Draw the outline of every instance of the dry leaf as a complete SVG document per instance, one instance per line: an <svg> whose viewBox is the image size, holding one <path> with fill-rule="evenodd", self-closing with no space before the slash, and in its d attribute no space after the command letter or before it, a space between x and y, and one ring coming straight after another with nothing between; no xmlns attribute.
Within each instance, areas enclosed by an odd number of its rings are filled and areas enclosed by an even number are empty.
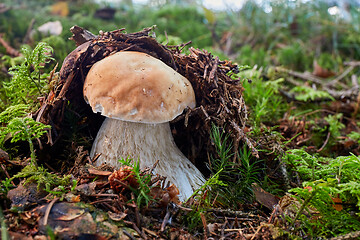
<svg viewBox="0 0 360 240"><path fill-rule="evenodd" d="M68 3L64 1L61 1L56 3L51 6L51 13L54 15L67 16L68 16L69 12L69 10Z"/></svg>
<svg viewBox="0 0 360 240"><path fill-rule="evenodd" d="M334 203L332 206L335 210L340 211L343 209L342 200L340 198L336 197L332 197L332 200Z"/></svg>
<svg viewBox="0 0 360 240"><path fill-rule="evenodd" d="M127 214L123 212L119 213L108 212L108 215L111 220L116 221L120 221L124 219L127 215Z"/></svg>
<svg viewBox="0 0 360 240"><path fill-rule="evenodd" d="M54 219L54 220L69 221L73 220L79 217L83 214L84 214L85 210L81 209L71 208L69 208L69 211L65 214L67 215L64 215Z"/></svg>

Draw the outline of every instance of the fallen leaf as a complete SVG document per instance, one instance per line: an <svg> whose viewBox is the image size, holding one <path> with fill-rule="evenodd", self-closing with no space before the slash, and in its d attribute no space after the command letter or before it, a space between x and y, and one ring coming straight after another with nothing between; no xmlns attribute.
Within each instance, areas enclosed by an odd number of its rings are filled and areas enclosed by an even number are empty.
<svg viewBox="0 0 360 240"><path fill-rule="evenodd" d="M79 209L73 208L74 209L69 209L69 210L66 214L61 216L57 218L54 218L54 220L69 221L73 220L79 217L83 214L84 214L85 211L83 209Z"/></svg>
<svg viewBox="0 0 360 240"><path fill-rule="evenodd" d="M314 60L313 68L314 66L313 72L312 74L318 77L325 78L327 78L335 75L335 73L330 70L323 68L315 61Z"/></svg>
<svg viewBox="0 0 360 240"><path fill-rule="evenodd" d="M108 215L111 220L116 221L120 221L124 219L127 215L127 214L123 212L119 213L108 212Z"/></svg>
<svg viewBox="0 0 360 240"><path fill-rule="evenodd" d="M254 183L252 185L256 200L257 201L262 205L266 207L271 210L272 210L275 205L278 204L279 200L279 197L267 192L261 188L258 184Z"/></svg>
<svg viewBox="0 0 360 240"><path fill-rule="evenodd" d="M51 6L51 13L54 15L67 16L68 16L69 12L69 10L68 3L64 1L61 1L56 3Z"/></svg>
<svg viewBox="0 0 360 240"><path fill-rule="evenodd" d="M332 200L334 203L332 206L335 210L340 211L343 209L342 200L340 198L336 197L332 197Z"/></svg>

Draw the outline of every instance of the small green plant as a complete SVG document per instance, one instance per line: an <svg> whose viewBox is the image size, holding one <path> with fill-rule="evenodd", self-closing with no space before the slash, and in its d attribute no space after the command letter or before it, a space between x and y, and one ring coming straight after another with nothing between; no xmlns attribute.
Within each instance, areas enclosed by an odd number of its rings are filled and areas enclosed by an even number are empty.
<svg viewBox="0 0 360 240"><path fill-rule="evenodd" d="M357 217L349 213L352 204L360 208L360 174L358 170L360 159L356 155L342 156L335 158L327 158L311 155L300 149L295 149L287 152L286 157L287 162L299 175L303 183L303 187L294 188L289 191L297 194L296 197L302 204L296 215L295 219L291 220L295 225L296 220L301 220L298 228L302 228L304 232L308 232L312 236L323 236L327 237L360 230L360 224ZM334 208L333 198L338 198L347 205L343 205L344 209L339 211ZM310 207L320 215L314 215L309 219L306 213Z"/></svg>
<svg viewBox="0 0 360 240"><path fill-rule="evenodd" d="M310 182L304 182L304 188L294 188L289 191L297 194L295 196L302 204L294 219L290 220L294 226L299 223L301 225L296 228L301 228L308 236L313 237L315 236L320 237L328 237L360 230L360 223L357 218L353 216L346 210L336 210L334 207L333 197L341 193L337 185L337 180L333 178L329 178L325 180L322 179ZM296 220L301 220L297 224ZM314 213L318 210L318 214ZM309 219L309 213L311 216Z"/></svg>
<svg viewBox="0 0 360 240"><path fill-rule="evenodd" d="M149 202L153 200L150 196L150 187L149 185L151 181L151 174L145 173L144 175L141 171L140 166L140 162L138 161L134 161L130 158L125 158L127 159L120 159L121 164L125 165L126 166L130 166L139 185L137 188L132 188L130 185L130 188L134 194L136 199L136 203L139 208L144 206L148 206Z"/></svg>
<svg viewBox="0 0 360 240"><path fill-rule="evenodd" d="M334 99L328 92L314 89L310 87L306 86L297 86L293 88L292 88L290 92L291 93L295 94L295 98L296 100L306 102L310 100L312 101L319 100L334 100Z"/></svg>
<svg viewBox="0 0 360 240"><path fill-rule="evenodd" d="M241 161L241 165L236 169L239 171L240 177L238 181L237 180L237 184L242 186L243 190L243 193L247 193L251 195L252 193L252 184L255 183L259 183L259 179L260 169L258 166L261 162L260 160L254 161L252 161L252 156L251 152L245 144L240 152L239 150L239 158Z"/></svg>
<svg viewBox="0 0 360 240"><path fill-rule="evenodd" d="M206 208L213 207L213 201L216 200L216 192L219 187L225 187L228 185L218 178L223 170L224 169L220 169L217 173L213 174L199 189L194 192L192 196L197 202L191 206L193 210L185 215L184 219L187 223L190 230L194 230L198 228L200 229L201 223L202 222L201 215L206 213Z"/></svg>
<svg viewBox="0 0 360 240"><path fill-rule="evenodd" d="M259 48L254 48L250 45L243 45L240 50L239 48L240 53L237 59L236 59L239 64L254 66L254 65L261 66L259 67L264 66L264 67L268 65L270 61L270 58L263 46L257 47Z"/></svg>
<svg viewBox="0 0 360 240"><path fill-rule="evenodd" d="M303 180L314 180L319 179L319 175L322 171L315 171L321 169L322 166L321 163L316 155L311 155L302 149L293 149L288 151L288 152L285 156L285 160L292 168L296 169L297 172Z"/></svg>
<svg viewBox="0 0 360 240"><path fill-rule="evenodd" d="M28 113L32 111L37 105L37 98L43 96L47 91L48 82L46 81L47 74L43 72L44 67L52 58L50 55L52 51L51 47L45 43L39 42L32 52L29 47L23 47L22 52L24 57L21 63L10 68L8 73L12 76L9 82L3 82L3 86L7 97L10 103L4 111L0 115L0 147L3 148L6 140L11 139L11 143L15 143L21 141L27 141L30 149L31 163L36 165L36 158L33 140L41 137L49 128L51 127L35 121Z"/></svg>
<svg viewBox="0 0 360 240"><path fill-rule="evenodd" d="M5 180L1 180L0 185L0 194L3 194L1 195L6 196L8 192L13 185L12 182L12 178L6 178Z"/></svg>
<svg viewBox="0 0 360 240"><path fill-rule="evenodd" d="M321 53L316 59L317 62L322 68L330 70L334 72L337 72L342 61L339 55L337 57L329 53L325 52L323 53Z"/></svg>
<svg viewBox="0 0 360 240"><path fill-rule="evenodd" d="M220 169L217 173L213 174L203 185L192 194L192 197L194 197L198 200L198 204L204 207L206 206L208 207L212 207L212 205L210 201L209 202L210 198L205 195L211 194L210 191L214 191L213 187L217 187L221 186L224 187L228 186L227 184L220 180L219 181L219 177L223 169Z"/></svg>
<svg viewBox="0 0 360 240"><path fill-rule="evenodd" d="M41 42L34 48L33 52L29 47L23 47L22 52L24 56L23 62L19 65L14 66L9 69L9 74L12 75L11 81L2 83L4 88L5 88L6 94L12 104L24 104L32 106L30 107L35 107L37 102L37 98L44 95L48 90L47 85L48 87L46 76L47 78L48 74L43 73L44 66L52 59L51 54L53 50L50 46L45 43Z"/></svg>
<svg viewBox="0 0 360 240"><path fill-rule="evenodd" d="M260 173L258 165L261 161L252 161L251 153L246 146L239 150L239 154L235 156L236 161L232 161L235 155L231 153L232 145L229 141L229 134L225 134L222 129L212 124L212 129L211 138L216 149L217 155L216 157L211 157L208 167L212 174L211 177L191 196L196 200L196 204L192 205L193 211L185 216L185 221L187 222L190 229L200 228L201 222L201 216L202 214L206 215L206 208L221 207L236 209L238 205L248 200L252 197L252 183L259 182L257 175Z"/></svg>
<svg viewBox="0 0 360 240"><path fill-rule="evenodd" d="M261 162L260 160L255 160L252 158L250 150L245 146L238 150L238 153L235 157L231 152L233 147L231 142L229 142L229 135L224 133L223 130L213 125L212 130L211 138L214 143L216 149L217 155L216 157L212 157L208 167L212 173L221 184L215 184L212 186L212 190L208 195L209 198L216 200L217 204L228 207L232 206L233 207L240 203L249 200L252 196L252 183L259 182L258 176L260 172L259 166Z"/></svg>
<svg viewBox="0 0 360 240"><path fill-rule="evenodd" d="M304 51L303 42L299 41L292 44L279 49L277 52L278 60L281 66L282 65L292 69L297 70L303 71L310 68L312 64L312 58Z"/></svg>
<svg viewBox="0 0 360 240"><path fill-rule="evenodd" d="M17 105L8 107L4 112L0 113L0 146L2 148L7 138L11 138L11 142L14 143L20 141L24 141L28 142L30 148L31 160L32 164L36 165L36 159L34 146L33 141L34 139L39 138L51 127L38 122L30 117L26 116L26 112L27 106L22 104Z"/></svg>
<svg viewBox="0 0 360 240"><path fill-rule="evenodd" d="M345 126L342 122L341 124L342 115L340 112L339 114L331 115L326 116L325 119L328 122L329 126L329 131L333 139L335 139L342 135L340 131L345 128Z"/></svg>
<svg viewBox="0 0 360 240"><path fill-rule="evenodd" d="M75 191L75 189L77 185L78 181L74 179L70 182L69 180L69 184L68 181L67 180L69 177L70 176L65 176L61 179L65 180L63 183L68 183L68 184L66 185L59 185L55 186L55 188L51 190L46 189L44 190L55 196L60 197L61 202L66 193ZM70 190L68 186L70 185L71 183L71 185Z"/></svg>
<svg viewBox="0 0 360 240"><path fill-rule="evenodd" d="M348 134L347 133L347 137L348 137L353 140L357 142L359 145L360 143L360 133L358 132L353 131L351 132Z"/></svg>
<svg viewBox="0 0 360 240"><path fill-rule="evenodd" d="M251 81L244 81L243 86L245 89L244 93L244 98L247 105L250 113L249 115L253 125L254 131L260 131L261 122L262 123L269 121L276 121L282 114L285 110L286 104L278 93L281 85L285 79L281 78L273 80L263 81L262 77L260 77L260 72L255 70L247 70L233 76L238 77L245 79L251 79Z"/></svg>
<svg viewBox="0 0 360 240"><path fill-rule="evenodd" d="M61 187L58 189L66 189L64 188L70 185L70 183L71 175L67 175L62 177L59 177L58 175L51 173L48 172L48 170L41 166L37 166L32 164L29 164L23 168L21 172L18 173L11 178L12 180L16 178L24 178L26 179L25 183L35 183L37 184L37 188L40 189L44 190L50 193L53 189L55 187Z"/></svg>

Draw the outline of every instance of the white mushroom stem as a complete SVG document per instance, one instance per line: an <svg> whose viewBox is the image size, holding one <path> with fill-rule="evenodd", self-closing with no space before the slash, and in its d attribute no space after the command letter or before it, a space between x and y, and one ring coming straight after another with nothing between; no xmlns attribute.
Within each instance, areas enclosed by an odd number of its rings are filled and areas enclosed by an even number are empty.
<svg viewBox="0 0 360 240"><path fill-rule="evenodd" d="M97 159L96 164L99 165L106 163L115 167L120 167L121 163L118 160L122 158L130 157L135 160L139 159L141 168L153 166L158 159L159 161L153 172L167 177L167 180L176 185L180 193L179 199L183 201L189 198L193 193L197 189L205 182L204 178L200 171L191 163L177 147L172 136L169 123L151 124L129 122L110 118L106 118L100 129L96 138L91 151L91 158L96 154L101 153L100 157Z"/></svg>

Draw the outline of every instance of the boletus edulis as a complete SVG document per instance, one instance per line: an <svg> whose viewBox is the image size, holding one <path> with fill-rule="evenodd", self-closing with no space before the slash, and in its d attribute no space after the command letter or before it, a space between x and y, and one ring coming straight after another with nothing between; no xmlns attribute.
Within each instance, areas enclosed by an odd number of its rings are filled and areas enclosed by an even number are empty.
<svg viewBox="0 0 360 240"><path fill-rule="evenodd" d="M186 107L194 108L196 104L194 91L189 81L184 77L161 61L145 53L129 51L122 51L109 56L95 63L91 68L86 78L83 91L85 100L91 106L93 111L101 113L106 118L100 129L94 142L91 152L91 157L101 153L95 164L99 165L106 163L115 167L121 167L119 159L130 157L135 160L139 159L141 168L152 167L158 159L159 162L153 172L165 176L169 181L177 186L180 192L179 199L183 201L190 197L196 189L200 187L205 181L203 175L185 155L179 150L174 141L170 128L169 122L182 113Z"/></svg>

